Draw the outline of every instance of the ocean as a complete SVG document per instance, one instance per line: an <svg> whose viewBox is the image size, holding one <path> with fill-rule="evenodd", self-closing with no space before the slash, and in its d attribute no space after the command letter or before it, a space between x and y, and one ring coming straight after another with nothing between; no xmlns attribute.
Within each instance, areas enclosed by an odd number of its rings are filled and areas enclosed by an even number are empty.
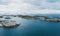
<svg viewBox="0 0 60 36"><path fill-rule="evenodd" d="M17 20L19 22L21 23L20 26L14 28L0 28L0 36L60 36L60 22L47 22L47 21L43 21L38 19L25 19L25 18L20 18L20 17L13 17L13 19ZM45 15L38 15L38 16L48 16L48 17L60 17L60 14L45 14ZM37 16L37 15L36 15Z"/></svg>

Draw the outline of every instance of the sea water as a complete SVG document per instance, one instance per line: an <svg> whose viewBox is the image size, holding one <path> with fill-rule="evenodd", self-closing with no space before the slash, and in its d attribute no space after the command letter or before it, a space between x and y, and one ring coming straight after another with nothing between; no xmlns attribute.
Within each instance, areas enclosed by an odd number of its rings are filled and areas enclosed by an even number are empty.
<svg viewBox="0 0 60 36"><path fill-rule="evenodd" d="M13 28L0 28L0 36L60 36L60 22L50 22L44 21L37 19L39 20L35 19L28 19L17 17L13 17L13 19L14 19L21 23L20 26ZM57 17L57 15L53 14L55 15L47 15L51 17L54 16L52 17ZM40 16L41 16L41 15L40 14ZM59 15L58 16L59 18Z"/></svg>

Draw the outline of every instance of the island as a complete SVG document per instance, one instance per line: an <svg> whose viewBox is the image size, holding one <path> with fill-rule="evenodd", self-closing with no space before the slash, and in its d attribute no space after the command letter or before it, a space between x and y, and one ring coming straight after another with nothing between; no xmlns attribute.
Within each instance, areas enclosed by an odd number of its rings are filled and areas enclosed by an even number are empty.
<svg viewBox="0 0 60 36"><path fill-rule="evenodd" d="M3 20L2 22L2 26L5 27L9 28L19 26L20 24L20 23L14 20Z"/></svg>
<svg viewBox="0 0 60 36"><path fill-rule="evenodd" d="M0 16L1 18L5 16L7 17L4 18L8 20L1 20L0 18L0 27L5 27L9 28L19 26L20 24L20 22L18 22L15 20L11 20L11 16L13 17L17 17L27 19L34 19L41 20L49 22L60 22L60 18L58 17L52 17L52 18L48 16L36 16L24 15L4 15L4 16Z"/></svg>
<svg viewBox="0 0 60 36"><path fill-rule="evenodd" d="M26 15L4 15L2 16L7 16L18 17L26 19L35 19L42 20L50 22L60 22L60 17L52 17L52 18L48 16L38 16ZM9 20L9 17L8 18Z"/></svg>
<svg viewBox="0 0 60 36"><path fill-rule="evenodd" d="M16 21L17 20L12 20L12 18L8 16L7 16L3 19L2 17L0 20L0 27L4 27L11 28L12 26L12 28L20 25L20 22Z"/></svg>
<svg viewBox="0 0 60 36"><path fill-rule="evenodd" d="M23 15L19 15L21 16L17 16L19 17L27 19L37 19L46 21L51 22L60 22L60 18L58 17L53 17L51 18L47 16L33 16Z"/></svg>

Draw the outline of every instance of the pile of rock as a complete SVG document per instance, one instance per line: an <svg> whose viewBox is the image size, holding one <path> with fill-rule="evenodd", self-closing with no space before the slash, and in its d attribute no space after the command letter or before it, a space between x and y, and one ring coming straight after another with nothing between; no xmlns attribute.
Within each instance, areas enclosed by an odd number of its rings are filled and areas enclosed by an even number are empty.
<svg viewBox="0 0 60 36"><path fill-rule="evenodd" d="M14 27L20 25L20 23L14 20L3 20L1 23L2 27Z"/></svg>

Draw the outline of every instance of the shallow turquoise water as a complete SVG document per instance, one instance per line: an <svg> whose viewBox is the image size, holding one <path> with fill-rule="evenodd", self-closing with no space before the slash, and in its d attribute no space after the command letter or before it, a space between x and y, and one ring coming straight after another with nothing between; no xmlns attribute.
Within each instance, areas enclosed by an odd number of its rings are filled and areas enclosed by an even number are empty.
<svg viewBox="0 0 60 36"><path fill-rule="evenodd" d="M19 18L12 18L14 19L22 23L21 24L21 25L17 27L13 28L0 28L0 36L60 36L60 22L50 22L38 20L33 19L29 19Z"/></svg>

